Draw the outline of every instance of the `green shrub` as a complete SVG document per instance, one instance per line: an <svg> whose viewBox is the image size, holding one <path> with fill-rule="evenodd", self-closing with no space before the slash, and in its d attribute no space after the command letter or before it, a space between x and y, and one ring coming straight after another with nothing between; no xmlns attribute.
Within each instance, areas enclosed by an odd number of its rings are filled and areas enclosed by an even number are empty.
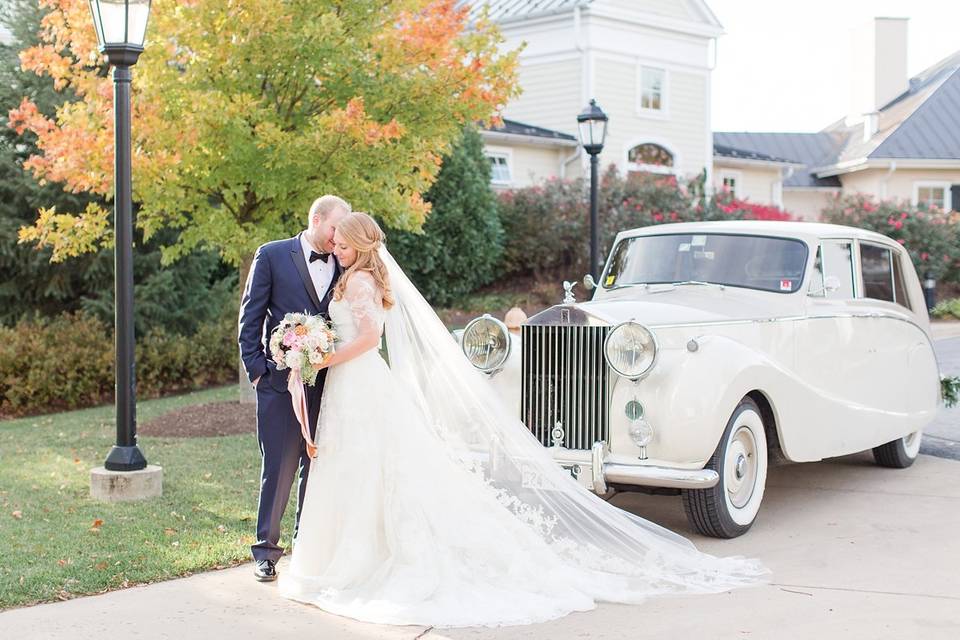
<svg viewBox="0 0 960 640"><path fill-rule="evenodd" d="M88 407L110 401L114 393L114 347L111 327L94 317L81 312L48 318L23 319L12 328L0 327L0 415L14 416ZM136 377L138 397L146 398L199 388L234 380L236 376L235 318L230 315L202 325L193 336L181 336L156 329L138 339L136 347Z"/></svg>
<svg viewBox="0 0 960 640"><path fill-rule="evenodd" d="M922 277L928 272L940 282L960 283L960 253L958 215L923 206L915 208L906 202L887 200L877 202L870 195L856 194L835 197L822 213L823 221L873 230L897 240L907 249L918 273Z"/></svg>
<svg viewBox="0 0 960 640"><path fill-rule="evenodd" d="M491 171L489 161L484 155L481 137L475 128L467 128L458 143L444 160L436 182L424 197L433 206L420 234L388 230L388 243L393 254L426 298L436 305L444 305L492 281L498 273L502 249L503 232L497 212L497 200L490 186Z"/></svg>
<svg viewBox="0 0 960 640"><path fill-rule="evenodd" d="M940 301L930 312L931 317L942 319L953 319L960 320L960 299L956 298Z"/></svg>

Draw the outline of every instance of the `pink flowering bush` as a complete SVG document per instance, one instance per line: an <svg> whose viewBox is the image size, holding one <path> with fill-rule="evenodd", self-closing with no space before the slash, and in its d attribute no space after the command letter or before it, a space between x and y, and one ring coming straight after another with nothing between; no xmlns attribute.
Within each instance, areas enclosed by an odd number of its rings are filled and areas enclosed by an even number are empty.
<svg viewBox="0 0 960 640"><path fill-rule="evenodd" d="M922 278L927 271L942 282L960 283L960 214L924 206L912 207L909 202L890 200L877 201L867 194L854 194L835 197L822 214L823 221L873 230L896 240L907 249L918 273Z"/></svg>
<svg viewBox="0 0 960 640"><path fill-rule="evenodd" d="M588 270L590 225L589 212L589 178L571 180L550 179L540 185L501 193L499 210L504 231L504 274L542 275L562 271L565 277L578 277ZM726 192L707 197L703 192L703 176L681 183L674 175L637 174L625 177L611 164L601 177L598 204L601 260L607 256L617 232L633 228L677 222L736 219L785 220L792 218L788 213L775 207L735 199Z"/></svg>

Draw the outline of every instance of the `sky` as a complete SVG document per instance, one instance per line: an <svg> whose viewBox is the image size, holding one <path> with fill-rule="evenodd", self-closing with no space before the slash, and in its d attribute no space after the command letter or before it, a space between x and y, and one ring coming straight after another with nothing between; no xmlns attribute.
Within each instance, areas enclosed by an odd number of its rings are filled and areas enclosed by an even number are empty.
<svg viewBox="0 0 960 640"><path fill-rule="evenodd" d="M818 131L850 112L851 30L857 26L871 23L876 16L909 18L907 73L912 76L960 49L960 0L705 0L724 27L725 34L718 39L712 83L712 126L715 131Z"/></svg>

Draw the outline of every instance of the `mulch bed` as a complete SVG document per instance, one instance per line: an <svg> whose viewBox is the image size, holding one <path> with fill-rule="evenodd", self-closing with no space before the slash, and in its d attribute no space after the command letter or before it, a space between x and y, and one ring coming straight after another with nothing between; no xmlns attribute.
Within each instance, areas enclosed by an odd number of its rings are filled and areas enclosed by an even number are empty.
<svg viewBox="0 0 960 640"><path fill-rule="evenodd" d="M234 401L227 401L188 406L167 413L142 424L138 424L137 432L143 436L159 437L204 437L256 433L256 404L244 404Z"/></svg>

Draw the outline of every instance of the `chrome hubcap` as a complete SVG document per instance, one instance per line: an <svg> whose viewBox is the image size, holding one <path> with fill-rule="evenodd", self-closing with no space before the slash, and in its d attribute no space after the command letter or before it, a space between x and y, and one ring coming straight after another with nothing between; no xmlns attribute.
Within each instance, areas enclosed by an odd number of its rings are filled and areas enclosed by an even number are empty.
<svg viewBox="0 0 960 640"><path fill-rule="evenodd" d="M746 460L744 456L740 455L736 460L735 471L737 479L739 480L743 478L745 471Z"/></svg>
<svg viewBox="0 0 960 640"><path fill-rule="evenodd" d="M746 506L753 494L756 482L758 470L757 455L757 443L752 430L746 426L740 426L732 434L727 448L726 463L726 488L732 505L738 509Z"/></svg>

